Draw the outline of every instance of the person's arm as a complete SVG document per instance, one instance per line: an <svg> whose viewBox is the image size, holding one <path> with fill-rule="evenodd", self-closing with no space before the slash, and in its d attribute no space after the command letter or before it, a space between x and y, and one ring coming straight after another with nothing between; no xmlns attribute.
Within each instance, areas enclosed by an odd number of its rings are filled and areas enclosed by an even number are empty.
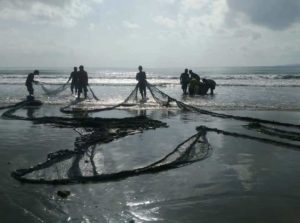
<svg viewBox="0 0 300 223"><path fill-rule="evenodd" d="M136 80L139 81L139 76L138 78L139 74L138 72L136 75Z"/></svg>
<svg viewBox="0 0 300 223"><path fill-rule="evenodd" d="M71 73L69 78L67 82L68 82L73 78L73 74L72 76L73 73Z"/></svg>
<svg viewBox="0 0 300 223"><path fill-rule="evenodd" d="M88 86L88 73L86 71L86 83Z"/></svg>

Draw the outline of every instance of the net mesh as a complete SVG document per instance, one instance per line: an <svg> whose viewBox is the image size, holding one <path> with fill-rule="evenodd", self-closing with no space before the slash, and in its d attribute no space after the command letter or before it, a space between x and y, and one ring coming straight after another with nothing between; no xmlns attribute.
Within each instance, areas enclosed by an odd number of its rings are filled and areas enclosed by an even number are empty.
<svg viewBox="0 0 300 223"><path fill-rule="evenodd" d="M56 88L52 88L46 87L47 84L42 82L38 82L41 87L42 90L44 91L45 95L50 96L56 96L64 91L70 87L70 84L68 80L65 84L63 84ZM91 94L91 97L97 101L99 101L99 99L94 92L90 85L87 86Z"/></svg>
<svg viewBox="0 0 300 223"><path fill-rule="evenodd" d="M55 96L61 93L66 90L69 86L70 84L68 82L54 89L51 89L45 86L47 84L40 82L39 81L39 85L40 85L42 90L44 91L45 95L50 96Z"/></svg>
<svg viewBox="0 0 300 223"><path fill-rule="evenodd" d="M36 123L54 123L59 126L70 127L85 126L85 132L75 139L74 150L62 150L48 155L46 161L30 168L17 170L12 173L13 177L22 182L35 183L60 184L77 183L81 182L94 181L120 180L120 179L132 176L149 173L153 173L174 168L206 158L209 154L210 150L210 146L204 133L197 133L180 144L171 152L159 160L149 165L138 167L128 170L121 170L114 172L106 169L99 160L95 158L100 151L96 145L107 143L126 136L140 133L146 129L153 129L159 127L165 127L166 125L158 121L152 120L145 117L137 117L118 120L116 119L106 119L98 120L101 127L90 127L96 125L97 119L91 120L82 124L77 123L63 118L58 124L57 120L36 120Z"/></svg>

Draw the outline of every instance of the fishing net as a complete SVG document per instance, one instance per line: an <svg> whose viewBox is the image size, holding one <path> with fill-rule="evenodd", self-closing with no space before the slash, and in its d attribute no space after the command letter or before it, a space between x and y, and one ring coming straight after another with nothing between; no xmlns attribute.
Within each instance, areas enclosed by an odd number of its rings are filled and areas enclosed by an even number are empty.
<svg viewBox="0 0 300 223"><path fill-rule="evenodd" d="M59 109L63 113L69 114L80 113L92 113L116 109L120 107L125 107L134 106L138 104L138 95L137 97L138 89L138 85L136 85L136 86L126 99L122 102L118 104L111 106L106 107L90 108L82 107L78 107L78 104L81 103L81 100L77 99L69 104ZM96 94L95 97L97 98Z"/></svg>
<svg viewBox="0 0 300 223"><path fill-rule="evenodd" d="M214 132L218 134L221 134L234 137L243 138L247 139L254 140L261 142L275 145L288 148L290 149L299 151L300 149L300 145L298 144L294 144L292 143L279 141L267 138L260 137L254 136L249 135L245 134L238 133L226 131L215 128L211 128L204 126L201 126L197 127L197 130L201 132ZM300 134L299 132L298 135Z"/></svg>
<svg viewBox="0 0 300 223"><path fill-rule="evenodd" d="M300 128L300 125L280 122L261 119L249 117L231 115L214 112L202 109L198 107L184 103L173 98L161 91L156 87L155 86L148 83L147 86L149 90L155 99L158 103L164 106L170 106L172 101L173 102L181 109L187 111L197 112L198 113L208 115L215 117L230 119L240 120L241 121L252 122L269 124L283 126L289 127Z"/></svg>
<svg viewBox="0 0 300 223"><path fill-rule="evenodd" d="M272 136L276 136L277 137L294 141L300 141L300 132L291 131L280 129L273 127L264 125L260 123L255 122L253 123L249 123L248 125L244 126L248 129L257 131L257 132Z"/></svg>
<svg viewBox="0 0 300 223"><path fill-rule="evenodd" d="M24 105L25 103L25 101L21 101L21 102L11 105L8 105L0 107L0 110L8 109L17 108Z"/></svg>
<svg viewBox="0 0 300 223"><path fill-rule="evenodd" d="M74 150L64 150L49 154L45 162L36 165L27 169L16 170L11 174L14 178L22 182L35 183L58 184L65 184L92 181L100 182L110 180L119 180L128 177L149 173L153 173L179 167L184 165L204 159L208 156L211 148L204 133L200 132L189 138L180 144L171 152L159 160L143 167L138 167L127 170L119 170L115 172L109 170L99 159L95 158L100 151L96 145L107 143L126 136L140 133L144 130L149 129L153 129L159 127L166 127L165 123L149 119L145 117L136 117L118 120L119 119L103 119L99 120L100 127L95 128L97 119L90 120L83 123L75 122L68 119L54 120L48 120L42 119L34 121L37 123L50 123L64 127L85 127L85 132L80 134L76 139L74 146Z"/></svg>
<svg viewBox="0 0 300 223"><path fill-rule="evenodd" d="M45 86L46 84L47 83L39 82L39 84L44 92L46 94L44 95L51 96L55 96L63 92L64 91L70 86L70 85L68 80L65 84L63 84L56 88L52 89L49 88ZM99 101L99 99L96 95L93 90L90 86L89 84L88 86L87 86L91 94L92 98L93 98L97 101Z"/></svg>
<svg viewBox="0 0 300 223"><path fill-rule="evenodd" d="M233 119L248 122L254 122L274 125L283 126L289 127L300 128L300 125L290 123L286 123L275 121L261 119L249 117L239 116L219 113L202 109L198 107L176 100L160 90L155 86L147 82L146 86L150 93L153 98L153 100L161 106L168 107L172 106L176 106L182 110L196 112L202 114L220 118ZM98 112L116 109L120 107L124 107L133 106L140 104L138 100L138 85L136 85L132 92L129 95L123 102L113 106L97 108L79 108L75 106L80 102L79 100L72 102L68 105L60 109L62 113L89 113Z"/></svg>
<svg viewBox="0 0 300 223"><path fill-rule="evenodd" d="M139 92L139 88L138 83L135 87L125 99L124 101L118 104L112 106L95 108L80 107L77 105L81 103L81 100L76 100L65 106L60 109L61 112L69 114L76 113L92 113L110 110L113 110L122 107L129 107L139 105L142 103L145 104L149 104L148 101L153 101L159 105L162 106L172 106L171 102L178 102L177 101L177 100L169 96L161 91L156 87L148 82L146 86L150 93L152 97L150 100L139 100L139 96L138 98ZM173 103L173 107L175 105L177 105Z"/></svg>
<svg viewBox="0 0 300 223"><path fill-rule="evenodd" d="M47 96L55 96L66 90L69 86L70 84L67 82L54 89L51 89L45 86L46 84L47 83L39 82L39 84L44 92Z"/></svg>
<svg viewBox="0 0 300 223"><path fill-rule="evenodd" d="M46 161L26 169L20 169L13 172L12 176L19 181L33 183L62 184L75 183L91 181L102 182L100 181L118 180L137 175L157 172L179 167L185 165L204 159L210 155L211 147L205 135L209 132L267 143L299 151L300 145L268 138L261 137L261 135L266 135L295 141L299 141L299 133L295 131L286 130L288 128L300 128L300 125L260 119L250 117L246 117L223 114L205 110L198 107L181 102L169 96L148 82L147 88L156 103L162 106L178 106L181 110L189 111L221 118L233 119L248 122L247 128L258 132L260 136L255 136L221 130L200 125L197 129L198 132L175 147L171 152L160 159L148 165L121 170L112 171L96 158L99 152L99 145L108 143L127 136L141 133L145 130L163 127L167 127L165 123L147 118L143 116L134 118L116 119L106 119L86 117L73 118L53 117L42 117L38 118L26 117L21 117L14 114L18 109L26 106L26 102L15 105L3 113L2 117L6 118L33 121L36 124L44 124L62 128L72 128L79 133L80 136L76 138L73 150L62 150L48 155ZM85 113L102 111L115 109L122 106L130 106L138 104L138 85L133 90L123 102L114 106L102 108L76 110L78 100L60 109L65 113L74 113L78 112ZM282 126L286 129L275 128L274 126Z"/></svg>

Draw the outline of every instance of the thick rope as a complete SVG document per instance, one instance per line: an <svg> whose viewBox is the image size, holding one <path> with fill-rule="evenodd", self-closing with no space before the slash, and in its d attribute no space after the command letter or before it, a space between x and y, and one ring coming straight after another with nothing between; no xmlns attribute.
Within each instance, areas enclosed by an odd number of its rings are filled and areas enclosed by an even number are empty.
<svg viewBox="0 0 300 223"><path fill-rule="evenodd" d="M295 141L300 141L300 132L290 131L280 129L263 125L259 123L251 123L245 126L248 129L252 130L256 130L257 132L272 136L275 136L280 138L287 139Z"/></svg>
<svg viewBox="0 0 300 223"><path fill-rule="evenodd" d="M290 149L299 151L300 147L300 145L296 144L289 143L285 142L282 142L266 138L257 137L239 133L235 133L222 130L215 128L211 128L204 126L199 126L198 128L197 126L197 131L204 132L202 131L209 132L214 132L218 134L228 135L231 136L236 137L249 139L258 141L279 146L286 147Z"/></svg>

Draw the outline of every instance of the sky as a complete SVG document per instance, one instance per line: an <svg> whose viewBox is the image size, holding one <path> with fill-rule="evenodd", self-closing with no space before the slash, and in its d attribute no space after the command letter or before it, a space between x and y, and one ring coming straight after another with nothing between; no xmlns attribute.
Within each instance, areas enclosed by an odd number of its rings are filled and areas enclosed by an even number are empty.
<svg viewBox="0 0 300 223"><path fill-rule="evenodd" d="M0 67L65 67L82 64L95 67L135 67L140 64L146 67L172 67L233 66L254 66L294 64L300 64L300 0L0 0Z"/></svg>

